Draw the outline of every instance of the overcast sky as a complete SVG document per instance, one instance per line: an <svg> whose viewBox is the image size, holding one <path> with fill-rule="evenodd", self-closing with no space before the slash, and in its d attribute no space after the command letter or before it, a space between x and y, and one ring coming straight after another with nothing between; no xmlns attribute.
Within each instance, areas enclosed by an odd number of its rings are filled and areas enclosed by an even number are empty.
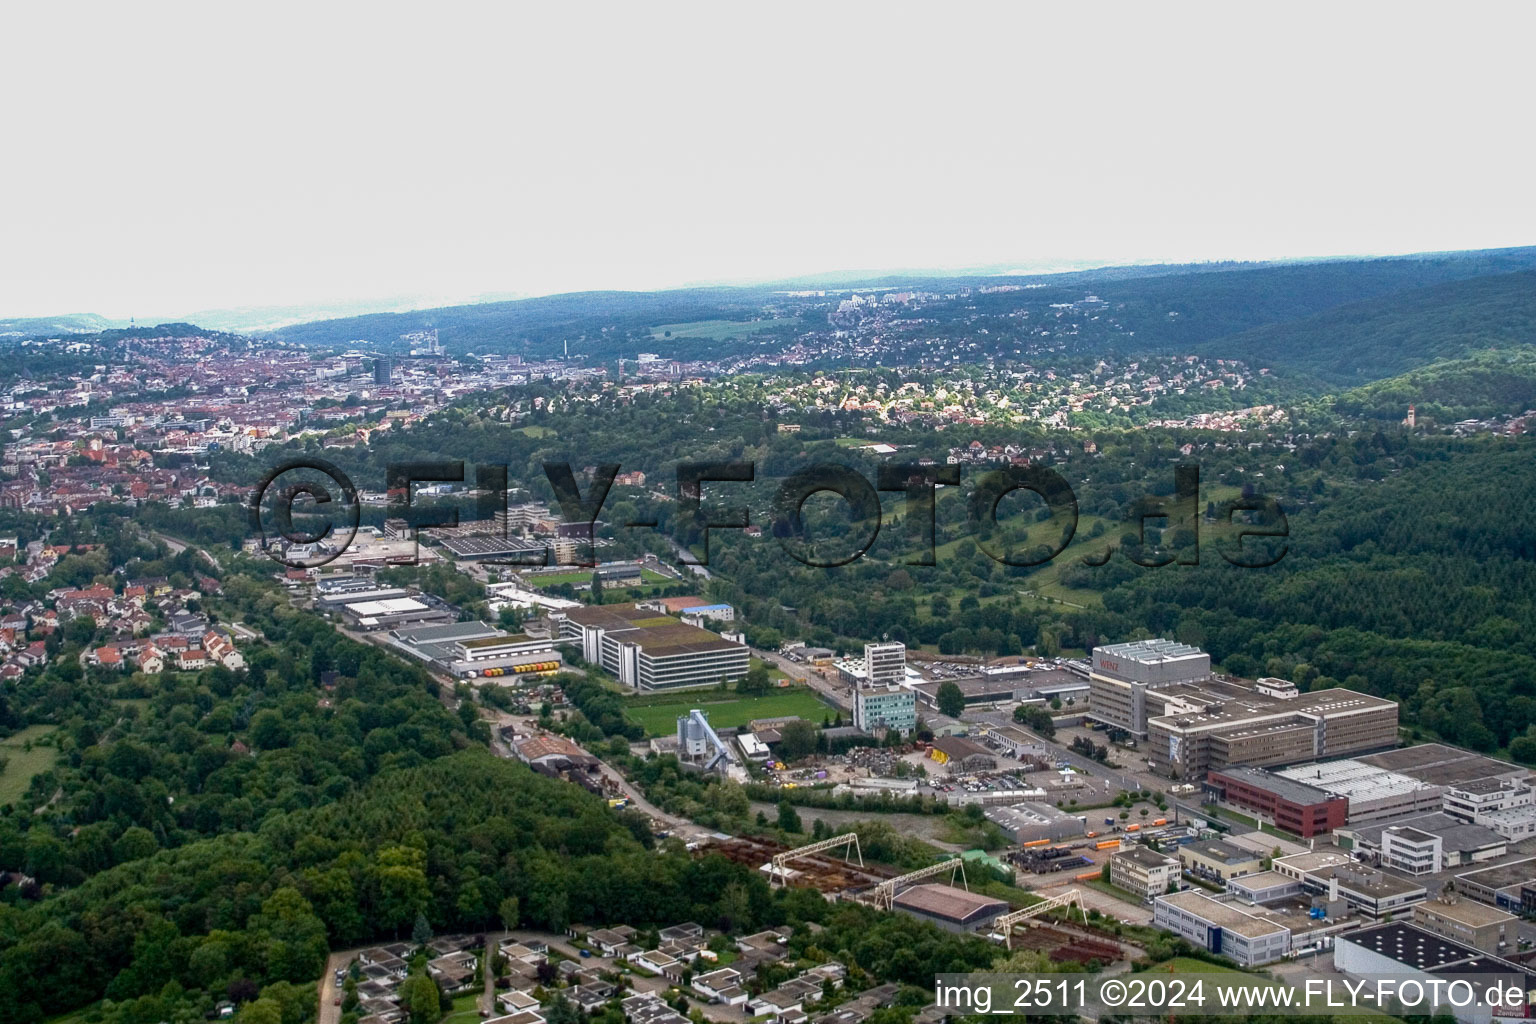
<svg viewBox="0 0 1536 1024"><path fill-rule="evenodd" d="M453 301L479 294L655 287L854 269L1320 256L1536 244L1536 133L1531 132L1533 4L1437 5L1432 16L1408 5L1078 5L870 4L368 5L8 5L0 21L9 44L0 67L0 316L82 312L162 318L211 308L420 296Z"/></svg>

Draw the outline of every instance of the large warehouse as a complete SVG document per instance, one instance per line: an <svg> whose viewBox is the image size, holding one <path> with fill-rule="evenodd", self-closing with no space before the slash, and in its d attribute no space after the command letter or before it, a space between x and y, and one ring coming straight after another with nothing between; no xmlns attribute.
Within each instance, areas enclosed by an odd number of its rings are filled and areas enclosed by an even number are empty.
<svg viewBox="0 0 1536 1024"><path fill-rule="evenodd" d="M943 884L921 884L908 887L893 898L895 908L916 917L930 921L947 930L957 932L974 932L988 925L997 917L1011 909L1006 901L981 895Z"/></svg>
<svg viewBox="0 0 1536 1024"><path fill-rule="evenodd" d="M747 647L702 628L683 624L673 617L628 604L574 607L552 615L560 620L561 640L580 643L584 660L599 665L618 678L621 683L639 690L658 690L717 684L723 679L729 682L745 677L751 656Z"/></svg>

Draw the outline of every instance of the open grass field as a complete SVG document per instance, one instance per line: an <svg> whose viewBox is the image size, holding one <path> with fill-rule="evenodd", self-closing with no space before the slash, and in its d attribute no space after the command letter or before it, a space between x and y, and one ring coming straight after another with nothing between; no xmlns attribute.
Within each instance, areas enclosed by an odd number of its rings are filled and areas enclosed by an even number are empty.
<svg viewBox="0 0 1536 1024"><path fill-rule="evenodd" d="M592 578L592 573L589 569L563 573L527 575L528 581L536 586L551 586L561 584L569 584L579 588L589 586ZM649 569L642 568L641 577L647 586L666 584L675 582L668 577ZM615 593L625 589L641 590L646 588L624 588L605 583L604 589L605 593Z"/></svg>
<svg viewBox="0 0 1536 1024"><path fill-rule="evenodd" d="M804 688L793 688L755 697L749 697L709 690L696 690L679 693L651 694L629 698L626 716L643 726L649 735L665 735L675 731L677 717L692 708L700 708L708 714L711 725L718 729L742 726L753 719L797 715L816 723L836 712L812 691Z"/></svg>
<svg viewBox="0 0 1536 1024"><path fill-rule="evenodd" d="M55 730L55 726L32 725L12 736L0 741L0 754L7 762L0 779L0 805L18 802L23 797L34 776L51 768L58 757L58 751L52 746L42 745L39 741ZM29 740L32 745L30 750L25 749Z"/></svg>
<svg viewBox="0 0 1536 1024"><path fill-rule="evenodd" d="M750 321L709 320L659 325L652 329L652 338L657 340L668 339L696 339L727 340L748 335L771 328L796 325L799 319L795 317Z"/></svg>
<svg viewBox="0 0 1536 1024"><path fill-rule="evenodd" d="M543 438L556 436L556 432L554 429L540 425L529 425L520 428L520 432L527 436L535 438Z"/></svg>

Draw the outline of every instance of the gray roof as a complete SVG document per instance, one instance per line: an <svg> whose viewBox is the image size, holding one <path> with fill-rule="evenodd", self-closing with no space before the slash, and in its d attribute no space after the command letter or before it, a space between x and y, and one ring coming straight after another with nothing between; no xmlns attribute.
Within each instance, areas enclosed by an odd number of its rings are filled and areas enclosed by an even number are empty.
<svg viewBox="0 0 1536 1024"><path fill-rule="evenodd" d="M1508 843L1500 834L1482 826L1466 823L1441 812L1427 814L1373 824L1366 826L1350 827L1346 829L1360 836L1361 840L1373 846L1379 846L1383 832L1388 828L1409 828L1441 838L1442 846L1446 852L1466 853Z"/></svg>
<svg viewBox="0 0 1536 1024"><path fill-rule="evenodd" d="M1263 769L1244 766L1235 766L1212 770L1210 774L1232 778L1266 790L1285 800L1305 806L1321 803L1330 798L1327 792L1314 786L1288 778Z"/></svg>

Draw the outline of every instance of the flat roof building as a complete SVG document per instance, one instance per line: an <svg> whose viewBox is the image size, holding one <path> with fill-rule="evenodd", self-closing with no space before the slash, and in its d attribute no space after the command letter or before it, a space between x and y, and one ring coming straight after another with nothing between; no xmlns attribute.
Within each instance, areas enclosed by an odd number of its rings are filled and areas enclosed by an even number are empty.
<svg viewBox="0 0 1536 1024"><path fill-rule="evenodd" d="M560 620L560 638L581 644L583 660L600 665L625 685L640 690L659 690L718 684L722 679L729 682L745 677L751 656L747 647L696 626L687 625L670 616L628 604L569 608L552 615Z"/></svg>
<svg viewBox="0 0 1536 1024"><path fill-rule="evenodd" d="M1204 789L1223 803L1271 822L1277 827L1305 839L1342 827L1347 821L1349 803L1346 797L1330 794L1321 789L1263 769L1238 766L1210 771Z"/></svg>
<svg viewBox="0 0 1536 1024"><path fill-rule="evenodd" d="M1148 692L1208 679L1210 675L1210 656L1197 648L1169 640L1155 639L1095 647L1092 653L1089 676L1089 716L1112 727L1125 730L1140 738L1147 736Z"/></svg>
<svg viewBox="0 0 1536 1024"><path fill-rule="evenodd" d="M1485 862L1505 856L1508 842L1501 835L1485 827L1466 823L1442 812L1433 813L1361 825L1352 825L1335 830L1335 840L1342 849L1351 850L1360 860L1415 874L1412 846L1415 834L1431 835L1438 841L1432 846L1437 852L1438 866L1431 867L1431 872Z"/></svg>
<svg viewBox="0 0 1536 1024"><path fill-rule="evenodd" d="M1146 899L1162 894L1179 881L1181 867L1180 860L1139 845L1135 845L1115 852L1110 859L1110 882L1119 888Z"/></svg>
<svg viewBox="0 0 1536 1024"><path fill-rule="evenodd" d="M1279 775L1349 799L1349 823L1354 824L1405 817L1440 810L1444 789L1395 772L1372 765L1361 760L1342 759L1323 763L1302 765L1277 771Z"/></svg>
<svg viewBox="0 0 1536 1024"><path fill-rule="evenodd" d="M1271 679L1249 685L1217 680L1206 683L1173 687L1146 695L1148 751L1154 770L1171 778L1203 778L1210 771L1237 765L1264 767L1383 749L1397 743L1398 705L1392 701L1340 687L1302 693L1274 686Z"/></svg>
<svg viewBox="0 0 1536 1024"><path fill-rule="evenodd" d="M1193 890L1158 896L1154 901L1154 926L1180 936L1209 951L1229 958L1244 967L1252 967L1282 959L1291 951L1292 933L1287 926L1256 911L1240 907L1232 900L1215 897Z"/></svg>
<svg viewBox="0 0 1536 1024"><path fill-rule="evenodd" d="M1477 901L1459 898L1453 894L1418 904L1413 908L1413 923L1418 927L1440 937L1472 947L1486 953L1498 954L1505 950L1514 939L1518 917Z"/></svg>
<svg viewBox="0 0 1536 1024"><path fill-rule="evenodd" d="M1263 858L1252 851L1218 839L1196 841L1180 845L1176 854L1184 870L1194 877L1211 881L1224 882L1232 878L1260 871L1263 867Z"/></svg>

